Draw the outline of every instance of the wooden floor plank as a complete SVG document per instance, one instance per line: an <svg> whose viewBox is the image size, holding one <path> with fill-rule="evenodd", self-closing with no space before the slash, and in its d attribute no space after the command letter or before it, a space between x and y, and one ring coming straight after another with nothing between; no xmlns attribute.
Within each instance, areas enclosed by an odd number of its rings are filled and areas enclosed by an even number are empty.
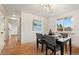
<svg viewBox="0 0 79 59"><path fill-rule="evenodd" d="M20 46L18 46L15 48L5 48L2 52L1 54L4 55L45 55L45 49L43 53L42 54L41 49L40 47L38 51L37 51L35 42L30 42L32 43L27 43ZM72 48L72 54L74 55L78 55L79 53L79 48L73 47ZM69 51L68 50L65 54L65 55L69 55ZM50 56L51 52L50 49L48 53ZM60 52L57 52L57 55L60 55Z"/></svg>

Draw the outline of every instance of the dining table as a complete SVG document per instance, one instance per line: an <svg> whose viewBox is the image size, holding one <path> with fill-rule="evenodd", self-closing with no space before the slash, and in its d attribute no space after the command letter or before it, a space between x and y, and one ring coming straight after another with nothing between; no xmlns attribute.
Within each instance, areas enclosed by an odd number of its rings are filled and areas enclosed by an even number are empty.
<svg viewBox="0 0 79 59"><path fill-rule="evenodd" d="M61 55L64 55L64 49L65 43L66 45L68 41L69 42L69 46L70 56L72 53L72 40L70 36L69 38L69 36L64 38L58 35L51 35L55 37L56 37L57 43L58 45L59 43L61 50L60 48L61 52Z"/></svg>

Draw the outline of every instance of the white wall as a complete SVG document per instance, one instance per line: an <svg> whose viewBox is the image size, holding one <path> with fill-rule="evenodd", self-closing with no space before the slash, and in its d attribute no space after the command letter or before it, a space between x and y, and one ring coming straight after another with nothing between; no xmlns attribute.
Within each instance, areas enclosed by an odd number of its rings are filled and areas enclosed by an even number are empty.
<svg viewBox="0 0 79 59"><path fill-rule="evenodd" d="M79 10L74 10L76 11L71 11L67 13L65 13L61 15L54 17L49 18L49 21L48 28L52 28L52 29L55 33L57 28L56 29L57 24L56 26L57 17L58 18L69 16L72 16L74 21L73 20L74 28L74 32L75 33L71 34L72 40L72 45L78 47L79 47Z"/></svg>
<svg viewBox="0 0 79 59"><path fill-rule="evenodd" d="M8 39L8 19L9 18L5 17L5 40Z"/></svg>
<svg viewBox="0 0 79 59"><path fill-rule="evenodd" d="M1 4L0 6L0 52L0 54L2 49L3 49L5 42L4 44L5 36L5 30L4 32L5 25L4 14L5 12L3 7L2 6ZM1 33L2 31L3 33L2 35ZM2 19L3 21L4 22L1 21Z"/></svg>
<svg viewBox="0 0 79 59"><path fill-rule="evenodd" d="M36 35L35 32L32 31L32 25L33 19L40 20L43 22L43 29L42 33L44 33L46 29L45 30L46 26L45 24L47 23L43 20L47 20L45 18L34 15L28 13L22 12L21 17L21 42L22 44L34 41L36 38L35 39Z"/></svg>

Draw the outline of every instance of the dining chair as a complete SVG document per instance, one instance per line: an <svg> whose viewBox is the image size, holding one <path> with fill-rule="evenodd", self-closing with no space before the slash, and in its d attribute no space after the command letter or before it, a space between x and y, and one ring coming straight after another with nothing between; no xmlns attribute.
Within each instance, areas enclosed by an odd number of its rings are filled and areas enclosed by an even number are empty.
<svg viewBox="0 0 79 59"><path fill-rule="evenodd" d="M40 33L36 33L36 37L37 41L36 44L37 42L37 51L39 47L39 44L41 44L42 48L41 46L41 50L43 53L43 48L44 40L44 36Z"/></svg>
<svg viewBox="0 0 79 59"><path fill-rule="evenodd" d="M46 47L46 56L48 52L48 48L49 49L53 52L54 52L54 55L56 55L56 51L59 51L60 49L60 47L56 42L57 39L55 37L47 35L47 37L45 37Z"/></svg>

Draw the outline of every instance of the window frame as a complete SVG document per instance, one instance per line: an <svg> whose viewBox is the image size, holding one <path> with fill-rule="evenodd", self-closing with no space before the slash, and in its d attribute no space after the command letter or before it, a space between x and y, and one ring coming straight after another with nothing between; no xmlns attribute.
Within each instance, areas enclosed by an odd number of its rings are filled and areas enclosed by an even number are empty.
<svg viewBox="0 0 79 59"><path fill-rule="evenodd" d="M68 17L67 17L58 18L57 21L59 20L63 20L63 26L64 26L64 21L65 19L66 18L71 18L72 24L71 28L73 29L70 31L65 31L65 29L64 31L65 27L62 28L64 29L61 31L59 31L58 28L57 24L59 23L56 23L57 28L57 32L59 32L71 33L74 32L74 21L72 16Z"/></svg>

